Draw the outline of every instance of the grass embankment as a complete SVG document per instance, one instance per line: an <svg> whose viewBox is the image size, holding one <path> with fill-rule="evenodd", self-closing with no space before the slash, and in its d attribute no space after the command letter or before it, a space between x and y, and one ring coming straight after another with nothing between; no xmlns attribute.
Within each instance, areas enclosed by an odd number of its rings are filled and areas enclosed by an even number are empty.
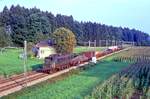
<svg viewBox="0 0 150 99"><path fill-rule="evenodd" d="M0 53L0 75L9 75L18 74L23 72L23 59L20 59L19 56L23 51L22 49L7 49L2 53ZM27 70L31 70L37 66L38 65L43 63L43 61L38 59L31 59L31 58L27 60Z"/></svg>
<svg viewBox="0 0 150 99"><path fill-rule="evenodd" d="M5 52L0 53L0 75L6 75L4 76L8 75L19 74L23 72L23 59L20 59L19 56L23 51L23 49L7 49L5 50L3 51ZM34 58L34 59L29 58L27 61L27 68L28 72L30 70L32 70L36 68L41 64L43 64L44 61L39 59ZM74 53L78 53L90 50L93 50L92 46L91 48L83 47L77 47L74 49ZM105 48L97 47L96 50L100 50L99 51Z"/></svg>
<svg viewBox="0 0 150 99"><path fill-rule="evenodd" d="M129 63L120 62L116 62L105 59L104 60L100 62L96 65L94 67L90 67L90 68L74 74L74 73L67 77L64 77L63 79L56 82L51 83L49 80L40 84L36 85L15 93L2 98L3 99L83 99L86 95L90 94L92 90L96 85L105 80L115 73L119 71L123 68L127 66Z"/></svg>

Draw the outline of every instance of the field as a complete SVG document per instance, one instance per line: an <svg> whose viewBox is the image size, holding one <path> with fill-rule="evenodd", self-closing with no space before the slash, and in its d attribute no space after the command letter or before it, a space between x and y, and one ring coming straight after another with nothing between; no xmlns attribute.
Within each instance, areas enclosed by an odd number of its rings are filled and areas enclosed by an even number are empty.
<svg viewBox="0 0 150 99"><path fill-rule="evenodd" d="M9 75L18 74L23 72L23 60L19 58L20 53L22 53L22 49L7 49L2 53L0 53L0 75L5 75L3 76ZM34 58L33 59L31 58L27 60L27 70L32 70L43 64L43 60L38 59ZM93 48L81 47L76 47L74 51L74 53L78 53L89 50L93 50ZM97 47L96 50L103 50L104 48Z"/></svg>
<svg viewBox="0 0 150 99"><path fill-rule="evenodd" d="M130 63L120 62L115 62L103 59L105 60L101 61L96 65L85 70L81 70L77 73L75 73L69 74L69 76L57 81L58 82L51 82L51 80L49 80L40 84L27 88L21 91L7 96L2 98L3 99L49 99L47 98L54 99L83 99L84 97L84 96L88 95L97 84L105 80L111 76L113 74L120 71L120 70L125 67Z"/></svg>
<svg viewBox="0 0 150 99"><path fill-rule="evenodd" d="M22 51L22 49L8 49L7 51L7 49L2 53L0 53L0 75L6 75L4 76L9 75L18 74L23 72L23 60L19 58L19 55ZM28 59L27 64L28 62L27 67L27 69L29 70L33 70L31 69L36 67L34 66L38 66L38 65L43 63L43 61L38 59Z"/></svg>
<svg viewBox="0 0 150 99"><path fill-rule="evenodd" d="M135 47L121 53L108 57L100 61L95 65L90 64L86 66L88 68L77 69L79 70L74 70L70 72L55 78L46 81L41 83L24 89L18 92L9 95L5 97L2 97L2 99L49 99L47 98L54 99L84 99L82 98L89 99L150 99L150 48L148 47ZM81 52L83 51L80 49L86 50L86 48L76 48L76 53ZM102 48L99 49L102 50Z"/></svg>
<svg viewBox="0 0 150 99"><path fill-rule="evenodd" d="M126 51L126 53L121 53L112 58L112 61L119 62L131 62L132 64L127 67L119 72L119 73L114 75L107 80L102 83L98 84L97 86L90 95L85 98L90 99L128 99L150 99L150 61L150 48L148 47L143 47L139 48L134 48Z"/></svg>
<svg viewBox="0 0 150 99"><path fill-rule="evenodd" d="M80 53L81 52L94 50L98 51L106 49L106 47L94 47L96 48L92 47L87 47L79 46L74 49L74 53Z"/></svg>

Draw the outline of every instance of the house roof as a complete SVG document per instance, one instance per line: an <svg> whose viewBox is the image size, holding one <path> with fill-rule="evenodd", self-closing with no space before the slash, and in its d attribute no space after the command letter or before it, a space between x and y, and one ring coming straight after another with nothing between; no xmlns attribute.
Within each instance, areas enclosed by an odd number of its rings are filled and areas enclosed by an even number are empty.
<svg viewBox="0 0 150 99"><path fill-rule="evenodd" d="M48 47L53 45L53 41L51 40L42 40L44 41L40 41L40 42L36 44L36 47Z"/></svg>

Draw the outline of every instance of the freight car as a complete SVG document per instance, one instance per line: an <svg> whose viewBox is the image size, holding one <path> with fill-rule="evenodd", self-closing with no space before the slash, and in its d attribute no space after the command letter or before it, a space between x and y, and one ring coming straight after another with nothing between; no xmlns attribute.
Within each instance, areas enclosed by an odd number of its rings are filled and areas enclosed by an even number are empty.
<svg viewBox="0 0 150 99"><path fill-rule="evenodd" d="M115 51L121 50L123 48L120 46L110 46L110 48L109 46L107 50L110 50L114 52Z"/></svg>
<svg viewBox="0 0 150 99"><path fill-rule="evenodd" d="M43 68L40 70L37 71L48 73L52 73L68 68L72 66L75 66L85 62L87 62L92 59L93 55L94 55L94 51L90 51L92 52L84 52L78 55L74 54L56 54L50 55L50 56L45 58L45 60Z"/></svg>
<svg viewBox="0 0 150 99"><path fill-rule="evenodd" d="M98 51L89 51L78 54L79 55L73 54L56 54L50 55L50 56L45 58L45 60L43 68L40 70L38 71L48 73L53 73L61 70L66 69L73 66L78 66L79 64L83 64L82 63L91 61L93 57L94 57L98 58L103 56L114 52L120 50L120 48L118 47L111 47L113 48L109 48L102 52Z"/></svg>

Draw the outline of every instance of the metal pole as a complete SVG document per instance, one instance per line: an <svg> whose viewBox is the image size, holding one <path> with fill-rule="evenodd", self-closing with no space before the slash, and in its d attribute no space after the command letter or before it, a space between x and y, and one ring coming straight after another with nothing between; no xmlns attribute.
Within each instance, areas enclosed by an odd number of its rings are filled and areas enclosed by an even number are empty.
<svg viewBox="0 0 150 99"><path fill-rule="evenodd" d="M96 52L96 39L94 42L94 49Z"/></svg>
<svg viewBox="0 0 150 99"><path fill-rule="evenodd" d="M115 46L115 40L113 40L113 46Z"/></svg>
<svg viewBox="0 0 150 99"><path fill-rule="evenodd" d="M90 46L90 39L88 43L89 43L89 49L91 45Z"/></svg>
<svg viewBox="0 0 150 99"><path fill-rule="evenodd" d="M101 40L99 40L99 47L101 47Z"/></svg>
<svg viewBox="0 0 150 99"><path fill-rule="evenodd" d="M105 39L106 45L106 47L108 47L108 43L107 45L108 41L106 40Z"/></svg>
<svg viewBox="0 0 150 99"><path fill-rule="evenodd" d="M24 78L25 82L25 88L27 85L27 81L26 83L27 79L27 71L26 67L27 61L27 41L24 41L24 76L25 80Z"/></svg>

